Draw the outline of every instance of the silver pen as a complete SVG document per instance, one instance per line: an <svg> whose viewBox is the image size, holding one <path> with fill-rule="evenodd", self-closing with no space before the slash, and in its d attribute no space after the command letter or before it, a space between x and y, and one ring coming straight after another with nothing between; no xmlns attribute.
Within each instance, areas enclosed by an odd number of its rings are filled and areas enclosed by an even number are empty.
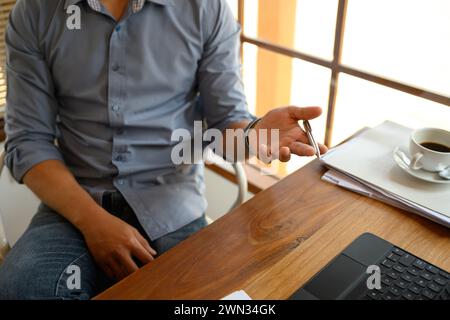
<svg viewBox="0 0 450 320"><path fill-rule="evenodd" d="M309 140L311 146L314 148L315 152L316 155L318 159L321 159L321 155L319 147L314 138L312 134L312 129L310 124L308 120L304 120L303 122L304 128Z"/></svg>

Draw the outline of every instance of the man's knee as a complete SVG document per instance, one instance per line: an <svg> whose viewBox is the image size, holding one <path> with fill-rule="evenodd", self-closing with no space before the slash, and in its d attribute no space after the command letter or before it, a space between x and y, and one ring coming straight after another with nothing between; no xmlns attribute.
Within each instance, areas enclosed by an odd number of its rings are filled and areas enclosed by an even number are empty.
<svg viewBox="0 0 450 320"><path fill-rule="evenodd" d="M50 212L40 211L35 217L27 230L8 254L0 268L0 299L88 299L97 293L97 287L103 279L96 265L88 251L81 234L67 221Z"/></svg>
<svg viewBox="0 0 450 320"><path fill-rule="evenodd" d="M45 275L39 267L30 262L27 266L22 263L18 264L8 258L0 268L0 299L40 299L49 298L54 295L54 290L44 277Z"/></svg>
<svg viewBox="0 0 450 320"><path fill-rule="evenodd" d="M95 288L93 285L97 276L96 271L91 268L88 254L84 254L71 263L67 263L63 258L54 256L54 257L37 256L31 253L28 257L19 257L12 251L0 268L0 299L90 299L95 293Z"/></svg>

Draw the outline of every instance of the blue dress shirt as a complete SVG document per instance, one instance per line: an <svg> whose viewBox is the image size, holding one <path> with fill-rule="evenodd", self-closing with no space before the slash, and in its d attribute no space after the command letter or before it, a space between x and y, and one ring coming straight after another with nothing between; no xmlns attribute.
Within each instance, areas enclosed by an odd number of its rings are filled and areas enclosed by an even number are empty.
<svg viewBox="0 0 450 320"><path fill-rule="evenodd" d="M176 142L171 141L172 131L182 128L193 133L194 120L205 121L208 127L223 130L231 123L252 118L247 109L242 85L238 50L240 29L225 0L132 0L122 19L117 22L97 0L19 0L12 12L6 34L7 54L7 78L6 163L19 183L28 170L40 162L53 159L64 161L79 183L100 203L104 191L119 189L134 211L152 241L199 218L207 210L204 197L203 164L177 167L171 160L171 151ZM74 12L68 10L72 4L79 7L80 29L68 28L67 20Z"/></svg>

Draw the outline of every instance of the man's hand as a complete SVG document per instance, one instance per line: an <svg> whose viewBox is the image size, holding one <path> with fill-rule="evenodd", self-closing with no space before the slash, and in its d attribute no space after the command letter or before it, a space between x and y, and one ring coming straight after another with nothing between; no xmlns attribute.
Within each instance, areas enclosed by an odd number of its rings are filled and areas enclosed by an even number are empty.
<svg viewBox="0 0 450 320"><path fill-rule="evenodd" d="M139 269L134 259L140 262L144 265L152 261L157 253L150 246L144 237L140 234L138 230L116 217L111 215L100 215L95 221L91 221L88 227L84 227L80 230L83 234L90 252L101 269L112 279L121 280Z"/></svg>
<svg viewBox="0 0 450 320"><path fill-rule="evenodd" d="M270 129L279 129L279 150L270 150L268 153L283 162L289 161L292 153L301 156L313 156L315 153L314 149L309 143L307 135L299 125L299 120L310 120L319 117L322 113L322 109L319 107L302 107L289 106L275 109L267 113L255 127L256 131L263 129L269 130L267 131L270 138ZM319 144L321 154L326 153L328 149L325 145Z"/></svg>
<svg viewBox="0 0 450 320"><path fill-rule="evenodd" d="M109 213L96 203L90 195L81 187L67 168L62 162L55 160L48 160L37 165L28 171L24 178L26 185L45 203L67 219L84 235L89 251L102 269L110 278L120 280L138 269L134 259L144 264L153 260L156 253L136 229Z"/></svg>

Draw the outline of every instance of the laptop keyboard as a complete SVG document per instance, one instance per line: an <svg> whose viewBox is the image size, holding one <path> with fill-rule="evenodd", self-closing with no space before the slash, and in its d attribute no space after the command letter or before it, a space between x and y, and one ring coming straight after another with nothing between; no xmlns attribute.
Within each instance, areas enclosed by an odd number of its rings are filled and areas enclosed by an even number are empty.
<svg viewBox="0 0 450 320"><path fill-rule="evenodd" d="M381 260L379 265L381 270L381 289L368 290L363 294L363 299L388 300L450 300L450 274L441 269L418 258L413 255L395 247Z"/></svg>

